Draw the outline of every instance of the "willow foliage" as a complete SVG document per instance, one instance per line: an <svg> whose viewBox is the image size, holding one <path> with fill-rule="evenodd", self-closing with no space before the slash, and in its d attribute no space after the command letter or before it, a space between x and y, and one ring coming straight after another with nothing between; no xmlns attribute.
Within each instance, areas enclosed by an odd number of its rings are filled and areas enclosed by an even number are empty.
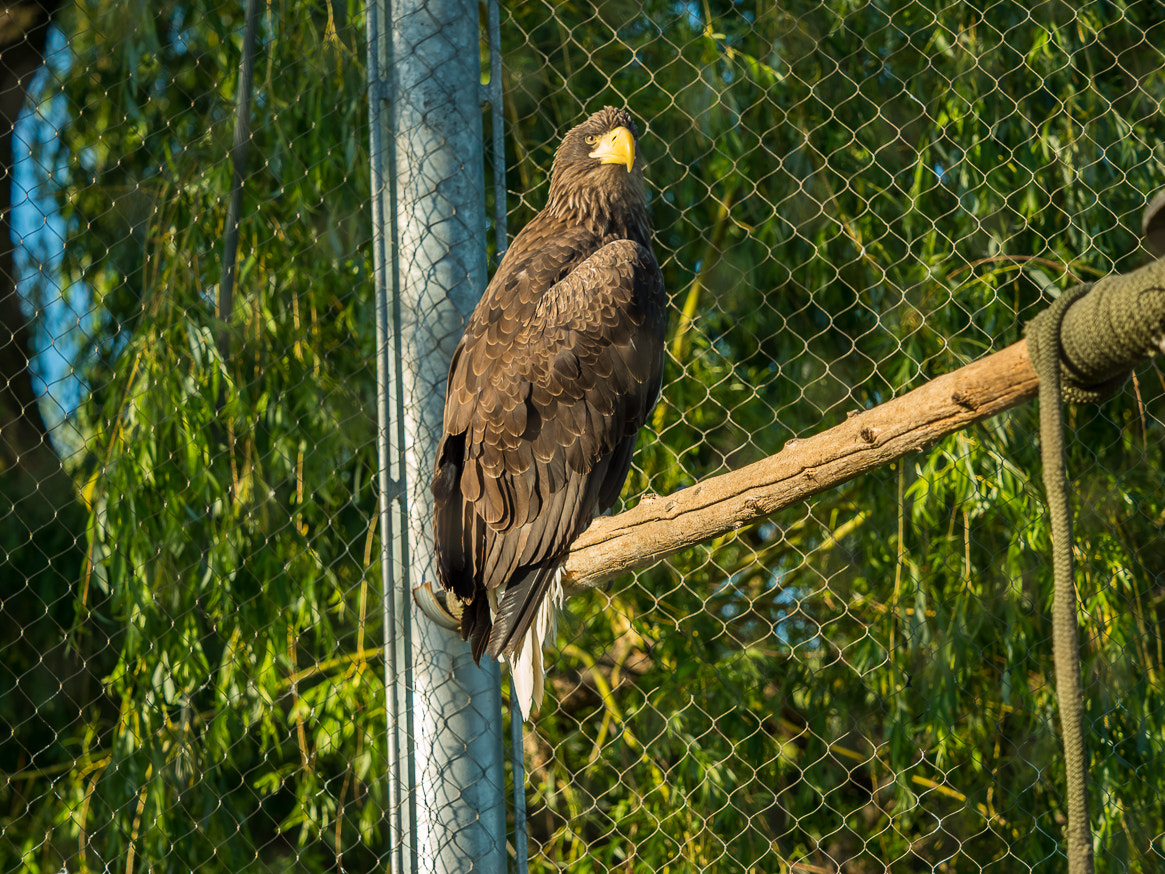
<svg viewBox="0 0 1165 874"><path fill-rule="evenodd" d="M368 205L369 182L362 9L354 4L282 4L261 14L234 307L217 312L241 56L242 6L180 2L124 6L97 1L79 4L62 22L73 58L62 80L49 83L68 107L54 162L65 170L54 182L68 231L62 281L91 314L82 372L90 391L75 415L87 451L70 459L89 515L70 643L85 667L76 710L46 749L32 736L24 741L57 789L12 818L3 831L5 869L91 871L113 868L184 871L328 867L344 856L355 866L374 867L383 847L384 725L372 524L375 517L375 377Z"/></svg>
<svg viewBox="0 0 1165 874"><path fill-rule="evenodd" d="M62 281L92 314L80 370L90 391L74 417L86 450L68 459L87 513L80 567L64 601L74 612L56 703L19 725L0 806L0 858L5 870L377 870L388 841L375 529L375 394L362 10L352 2L267 4L261 24L234 309L217 314L243 7L182 0L127 7L85 0L64 21L74 60L57 87L68 109L52 179L68 230ZM624 497L668 492L741 465L1011 342L1060 287L1139 264L1138 213L1161 177L1162 11L1156 3L894 3L575 2L506 4L502 17L509 227L519 227L544 201L551 155L561 133L602 104L626 104L643 122L659 254L674 304L663 395ZM572 603L543 712L525 731L532 870L735 871L1009 871L1061 866L1063 783L1051 672L1049 547L1030 406L983 423L921 454ZM1161 485L1165 380L1149 365L1116 399L1070 411L1093 809L1098 871L1152 871L1161 865L1165 744L1162 643L1165 503Z"/></svg>

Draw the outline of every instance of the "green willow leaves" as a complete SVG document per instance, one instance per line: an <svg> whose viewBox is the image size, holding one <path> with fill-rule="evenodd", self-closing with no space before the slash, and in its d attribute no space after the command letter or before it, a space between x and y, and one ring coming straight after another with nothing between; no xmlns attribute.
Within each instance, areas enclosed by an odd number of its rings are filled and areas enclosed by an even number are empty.
<svg viewBox="0 0 1165 874"><path fill-rule="evenodd" d="M382 686L371 531L375 513L375 369L369 246L367 134L362 7L340 3L267 6L261 20L238 256L238 280L232 312L216 313L241 50L242 6L173 2L124 7L98 1L77 6L62 23L74 58L58 87L70 115L59 140L58 202L68 228L62 286L88 298L90 345L79 365L91 392L75 414L87 451L71 459L89 517L71 640L84 658L87 688L56 730L55 747L36 756L60 787L8 821L0 847L25 870L95 871L140 865L151 870L267 870L278 865L374 865L384 841ZM12 846L12 833L27 834L31 843ZM8 788L13 803L29 790Z"/></svg>
<svg viewBox="0 0 1165 874"><path fill-rule="evenodd" d="M81 507L70 553L47 539L34 545L56 579L39 581L61 639L55 650L19 649L23 686L0 691L12 712L35 708L1 747L0 864L32 872L378 870L389 840L376 531L375 383L363 8L346 0L262 6L234 308L217 313L244 4L84 0L61 20L73 59L46 87L69 119L44 162L68 233L59 283L89 317L76 370L88 392L69 420L83 449L65 459ZM1162 180L1163 13L1159 4L771 2L531 2L502 4L509 228L518 229L544 202L552 153L562 132L602 104L627 105L642 122L659 255L673 303L663 398L642 441L624 498L670 492L747 463L1011 342L1059 288L1139 264L1138 213ZM1058 867L1064 809L1047 611L1052 583L1035 439L1036 411L1029 406L979 425L919 455L571 603L545 705L525 734L531 866L534 871L1008 871ZM1165 381L1151 364L1112 401L1070 410L1093 809L1098 872L1155 871L1164 852L1165 707L1162 644L1165 502L1161 487Z"/></svg>

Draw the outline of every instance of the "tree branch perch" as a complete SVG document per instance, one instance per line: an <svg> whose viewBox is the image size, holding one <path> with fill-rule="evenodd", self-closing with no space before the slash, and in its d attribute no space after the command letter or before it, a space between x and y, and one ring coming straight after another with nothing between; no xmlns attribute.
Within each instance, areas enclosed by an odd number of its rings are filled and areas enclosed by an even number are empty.
<svg viewBox="0 0 1165 874"><path fill-rule="evenodd" d="M634 508L616 516L596 519L575 543L564 565L564 582L569 594L598 586L623 573L646 567L672 554L747 525L911 453L924 449L946 436L1034 398L1039 383L1028 356L1027 341L1021 341L872 409L852 414L845 422L808 438L790 441L780 452L738 470L702 482L665 497L647 496Z"/></svg>

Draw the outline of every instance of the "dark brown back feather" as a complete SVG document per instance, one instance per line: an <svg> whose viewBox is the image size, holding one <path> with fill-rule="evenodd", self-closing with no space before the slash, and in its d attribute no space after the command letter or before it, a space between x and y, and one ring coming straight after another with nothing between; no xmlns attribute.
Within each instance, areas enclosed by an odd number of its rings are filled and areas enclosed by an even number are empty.
<svg viewBox="0 0 1165 874"><path fill-rule="evenodd" d="M600 164L578 148L589 131L631 122L627 114L605 109L568 134L556 158L549 204L518 235L470 319L449 371L444 427L434 479L436 553L440 583L466 602L461 635L472 642L473 656L510 654L521 640L546 592L553 570L592 519L615 503L629 469L636 436L660 392L666 303L661 274L652 252L641 170ZM485 592L506 593L492 625Z"/></svg>

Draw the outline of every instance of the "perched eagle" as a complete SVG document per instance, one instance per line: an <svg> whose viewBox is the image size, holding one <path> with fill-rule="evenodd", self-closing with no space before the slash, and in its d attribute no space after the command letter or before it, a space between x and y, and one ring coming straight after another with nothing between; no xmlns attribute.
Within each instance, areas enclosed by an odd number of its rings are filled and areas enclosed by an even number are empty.
<svg viewBox="0 0 1165 874"><path fill-rule="evenodd" d="M637 154L636 127L628 112L606 107L567 133L554 158L547 205L515 238L470 319L449 367L443 436L438 447L434 480L436 557L440 584L462 602L461 632L478 663L483 653L508 662L524 718L541 703L544 683L543 645L553 639L557 611L564 598L558 567L576 538L616 501L628 473L637 436L659 394L665 324L665 291L653 250L641 158Z"/></svg>

